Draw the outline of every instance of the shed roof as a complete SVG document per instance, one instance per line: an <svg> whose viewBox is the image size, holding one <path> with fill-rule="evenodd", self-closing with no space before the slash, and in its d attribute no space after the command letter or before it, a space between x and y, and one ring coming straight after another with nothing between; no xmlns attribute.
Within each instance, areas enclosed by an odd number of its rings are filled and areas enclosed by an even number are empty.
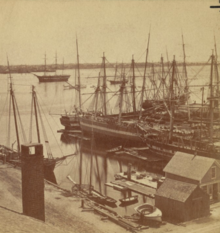
<svg viewBox="0 0 220 233"><path fill-rule="evenodd" d="M199 181L203 178L215 161L215 159L199 156L198 156L191 154L180 152L176 152L175 154L164 169L163 171L169 173L177 175L183 177Z"/></svg>
<svg viewBox="0 0 220 233"><path fill-rule="evenodd" d="M156 193L156 196L159 196L171 199L182 202L184 202L188 199L192 192L196 189L197 185L180 181L169 179L167 177Z"/></svg>

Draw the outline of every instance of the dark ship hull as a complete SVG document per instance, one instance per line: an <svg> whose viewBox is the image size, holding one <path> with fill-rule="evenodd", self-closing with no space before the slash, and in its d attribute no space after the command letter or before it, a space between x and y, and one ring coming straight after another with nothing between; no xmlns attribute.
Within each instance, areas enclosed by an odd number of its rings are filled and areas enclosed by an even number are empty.
<svg viewBox="0 0 220 233"><path fill-rule="evenodd" d="M65 130L80 130L80 123L78 114L71 114L69 115L62 115L60 119L60 123L65 127Z"/></svg>
<svg viewBox="0 0 220 233"><path fill-rule="evenodd" d="M39 76L41 75L34 75L38 78L39 82L64 82L68 81L68 80L70 76L71 75L45 75Z"/></svg>
<svg viewBox="0 0 220 233"><path fill-rule="evenodd" d="M125 144L127 143L137 145L143 145L143 143L140 137L138 130L133 122L129 123L127 120L127 122L123 122L119 124L111 121L102 117L95 120L91 118L82 117L81 119L80 117L80 125L81 129L86 135L90 135L95 134L93 135L101 140L106 141L106 140L110 143L120 144L121 143Z"/></svg>
<svg viewBox="0 0 220 233"><path fill-rule="evenodd" d="M200 142L195 143L194 145L190 144L190 141L186 142L184 146L180 146L176 143L166 143L161 140L160 141L156 139L143 138L143 140L146 144L144 145L148 146L150 151L154 154L167 160L168 161L171 159L175 152L179 151L185 153L194 154L200 156L212 158L220 160L220 151L216 148L208 143Z"/></svg>
<svg viewBox="0 0 220 233"><path fill-rule="evenodd" d="M15 166L21 167L21 162L20 160L17 152L5 146L1 145L0 148L0 159L5 162L7 162L14 165ZM55 184L57 184L56 178L54 173L54 169L56 165L57 159L53 159L44 158L44 164L43 162L44 168L44 179L45 179ZM58 159L59 161L60 159L60 158Z"/></svg>
<svg viewBox="0 0 220 233"><path fill-rule="evenodd" d="M123 83L123 80L109 80L110 84L122 84ZM129 81L127 80L124 81L126 83Z"/></svg>
<svg viewBox="0 0 220 233"><path fill-rule="evenodd" d="M48 159L44 158L44 179L45 179L55 184L57 184L56 178L54 172L54 171L56 164L56 160L54 159Z"/></svg>

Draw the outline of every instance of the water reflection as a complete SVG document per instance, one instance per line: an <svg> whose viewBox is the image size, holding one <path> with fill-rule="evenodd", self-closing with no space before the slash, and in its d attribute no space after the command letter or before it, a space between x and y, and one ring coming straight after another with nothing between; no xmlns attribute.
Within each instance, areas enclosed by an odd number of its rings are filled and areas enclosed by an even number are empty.
<svg viewBox="0 0 220 233"><path fill-rule="evenodd" d="M127 166L130 161L122 161L116 158L108 157L106 154L106 150L110 147L109 145L97 144L97 140L92 143L89 141L68 137L68 135L62 135L61 138L63 141L70 145L74 145L74 149L75 155L66 159L63 163L58 165L55 170L55 174L59 185L70 190L73 184L67 179L67 176L70 176L76 183L80 184L80 156L82 161L81 166L82 171L81 174L81 182L84 186L90 184L94 186L94 189L105 195L113 198L117 201L116 205L110 207L114 209L118 214L123 215L131 215L134 211L134 207L138 205L146 202L154 204L154 200L138 194L130 191L120 191L106 185L105 184L115 180L114 175L119 172L127 171ZM135 201L128 204L121 204L120 199L127 197L133 196L138 195L138 201ZM132 161L132 170L139 171L144 169L144 165L137 161Z"/></svg>

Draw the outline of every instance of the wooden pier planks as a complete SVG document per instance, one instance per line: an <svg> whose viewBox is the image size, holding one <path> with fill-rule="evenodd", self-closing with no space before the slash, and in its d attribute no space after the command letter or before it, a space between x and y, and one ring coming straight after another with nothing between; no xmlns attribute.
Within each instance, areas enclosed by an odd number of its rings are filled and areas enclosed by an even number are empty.
<svg viewBox="0 0 220 233"><path fill-rule="evenodd" d="M120 185L127 188L128 189L132 191L140 194L146 196L153 198L152 194L153 196L156 192L156 189L154 188L149 187L141 185L141 184L136 183L132 181L124 180L116 180L118 181L113 181L112 184Z"/></svg>

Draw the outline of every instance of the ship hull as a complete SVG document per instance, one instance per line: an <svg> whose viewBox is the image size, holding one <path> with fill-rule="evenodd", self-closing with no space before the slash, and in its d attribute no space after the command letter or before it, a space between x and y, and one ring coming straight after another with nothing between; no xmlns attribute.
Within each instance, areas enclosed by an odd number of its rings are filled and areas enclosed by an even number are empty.
<svg viewBox="0 0 220 233"><path fill-rule="evenodd" d="M113 84L111 85L116 84L122 84L123 82L122 80L109 80L110 84ZM126 83L129 81L127 80L125 82Z"/></svg>
<svg viewBox="0 0 220 233"><path fill-rule="evenodd" d="M39 82L64 82L68 81L68 80L70 76L71 75L45 75L39 76L41 75L34 75L38 78Z"/></svg>
<svg viewBox="0 0 220 233"><path fill-rule="evenodd" d="M102 121L94 120L83 117L80 120L80 125L81 129L85 134L90 135L94 134L94 136L99 138L102 140L106 140L110 143L116 144L125 143L129 143L137 145L142 145L142 141L138 132L136 128L131 128L134 126L123 126L121 123L120 125L113 123L108 123L104 120Z"/></svg>
<svg viewBox="0 0 220 233"><path fill-rule="evenodd" d="M175 152L179 151L184 153L195 154L195 155L207 157L216 159L220 159L220 152L213 150L215 149L207 148L205 146L206 144L201 142L200 144L188 146L184 145L185 146L180 146L170 143L164 143L161 141L145 138L143 140L149 148L150 151L156 155L161 157L167 160L168 161L171 159Z"/></svg>
<svg viewBox="0 0 220 233"><path fill-rule="evenodd" d="M74 113L72 114L66 115L62 115L60 119L60 123L67 129L78 129L80 124L79 117ZM136 112L134 112L122 113L122 119L138 119L140 114L140 112L138 111ZM107 115L107 117L118 117L118 114L110 114L112 115ZM143 111L142 114L143 118L144 117L149 113L147 111Z"/></svg>
<svg viewBox="0 0 220 233"><path fill-rule="evenodd" d="M71 114L73 115L62 115L60 119L60 123L64 126L66 130L76 129L80 129L80 125L79 116L75 114Z"/></svg>
<svg viewBox="0 0 220 233"><path fill-rule="evenodd" d="M53 160L49 159L46 159L45 157L44 162L44 179L45 179L55 184L57 184L56 178L54 172L54 171L56 164L56 160L52 159Z"/></svg>

